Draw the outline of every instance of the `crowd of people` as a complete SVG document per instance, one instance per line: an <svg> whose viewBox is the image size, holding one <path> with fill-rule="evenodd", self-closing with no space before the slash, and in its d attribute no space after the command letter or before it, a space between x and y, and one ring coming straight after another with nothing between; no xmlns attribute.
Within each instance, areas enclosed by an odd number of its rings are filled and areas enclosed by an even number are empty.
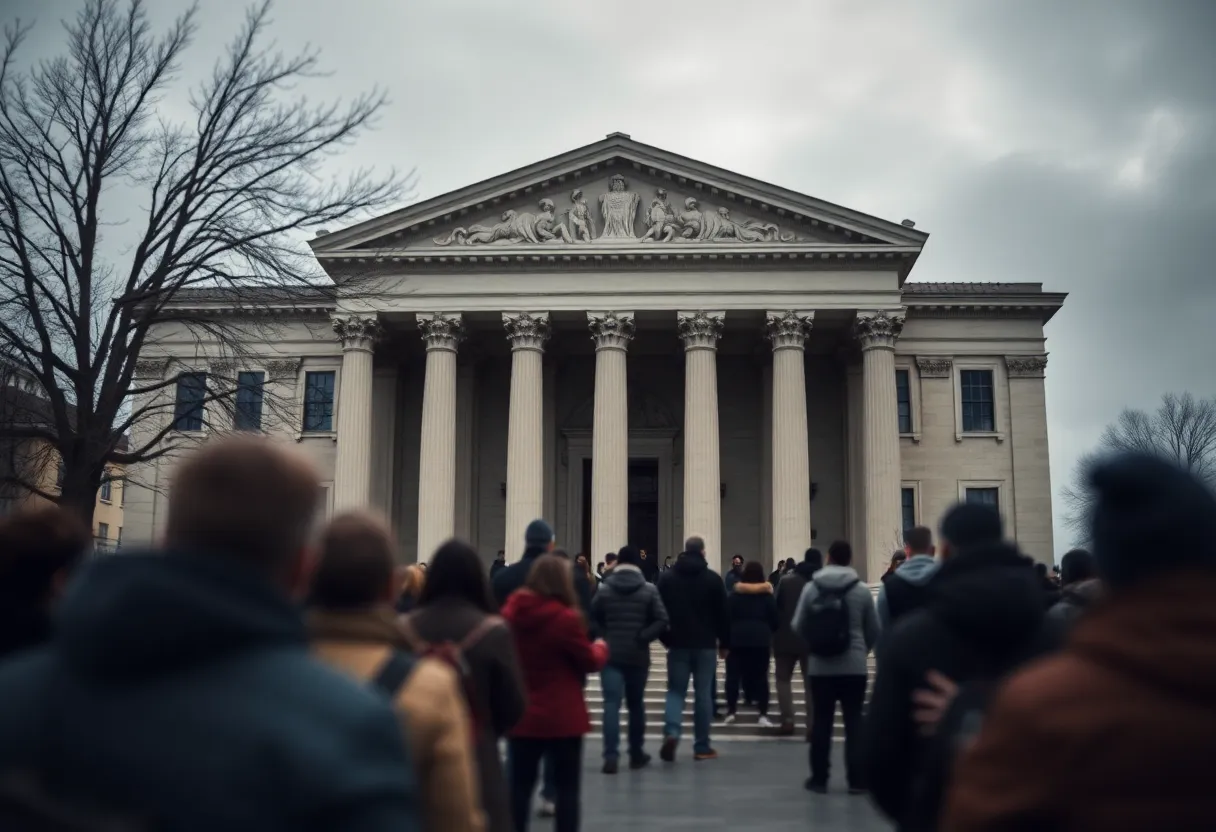
<svg viewBox="0 0 1216 832"><path fill-rule="evenodd" d="M53 506L24 509L0 521L0 829L349 830L525 831L537 797L559 832L579 829L585 737L592 731L585 680L598 672L603 693L602 775L647 768L645 693L653 655L666 655L666 695L659 759L677 762L691 687L694 762L714 761L713 722L752 719L778 737L798 733L791 681L796 668L806 681L807 791L829 792L835 713L844 718L844 789L872 801L902 831L1211 829L1216 823L1216 798L1205 765L1216 742L1216 607L1216 498L1194 477L1152 457L1124 455L1093 468L1092 551L1069 551L1055 580L1006 539L1000 515L989 506L955 505L938 529L913 528L875 595L852 566L853 548L843 540L780 563L774 572L737 556L724 576L711 569L703 539L690 536L680 557L662 563L629 545L592 570L588 557L565 555L545 519L528 524L522 558L485 569L476 550L448 540L423 563L401 569L394 534L383 519L366 512L341 513L316 533L317 474L300 456L264 439L244 437L214 441L182 464L174 478L163 544L144 553L88 559L89 531L71 513ZM776 722L771 718L770 668L776 680ZM866 705L871 656L877 673ZM622 750L621 706L629 721Z"/></svg>

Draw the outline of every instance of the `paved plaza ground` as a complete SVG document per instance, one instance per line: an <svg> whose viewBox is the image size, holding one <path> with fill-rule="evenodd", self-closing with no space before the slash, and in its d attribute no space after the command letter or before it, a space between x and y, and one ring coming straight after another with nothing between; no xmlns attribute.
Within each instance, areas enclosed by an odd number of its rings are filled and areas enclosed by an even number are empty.
<svg viewBox="0 0 1216 832"><path fill-rule="evenodd" d="M835 743L833 764L834 780L831 794L824 796L808 794L801 785L807 774L807 744L799 742L723 742L716 747L721 756L717 761L693 763L690 742L683 742L675 765L662 764L657 758L657 744L647 748L656 758L651 768L638 772L624 770L613 778L600 773L601 743L589 738L584 756L582 829L586 832L618 832L623 829L713 832L757 829L769 832L888 832L892 828L873 808L868 798L847 796L844 790L841 743ZM547 830L552 826L549 821L535 820L532 829Z"/></svg>

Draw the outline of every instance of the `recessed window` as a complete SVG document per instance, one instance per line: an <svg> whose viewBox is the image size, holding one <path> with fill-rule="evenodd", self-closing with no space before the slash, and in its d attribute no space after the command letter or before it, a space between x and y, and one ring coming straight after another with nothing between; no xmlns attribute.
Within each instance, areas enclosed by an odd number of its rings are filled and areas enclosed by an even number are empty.
<svg viewBox="0 0 1216 832"><path fill-rule="evenodd" d="M967 487L965 490L965 502L969 504L987 505L999 511L999 487Z"/></svg>
<svg viewBox="0 0 1216 832"><path fill-rule="evenodd" d="M234 429L244 431L260 431L262 426L262 412L265 376L263 372L238 372L234 421Z"/></svg>
<svg viewBox="0 0 1216 832"><path fill-rule="evenodd" d="M995 432L994 382L992 370L960 370L962 431L966 432Z"/></svg>
<svg viewBox="0 0 1216 832"><path fill-rule="evenodd" d="M174 428L179 431L201 431L203 427L204 409L207 381L207 374L199 372L181 374L177 380L175 407L175 419Z"/></svg>
<svg viewBox="0 0 1216 832"><path fill-rule="evenodd" d="M331 371L307 372L305 376L304 413L303 431L308 432L329 432L333 430L334 389L335 385L335 372Z"/></svg>
<svg viewBox="0 0 1216 832"><path fill-rule="evenodd" d="M102 522L98 524L98 529L97 536L100 541L107 541L109 538L109 524Z"/></svg>
<svg viewBox="0 0 1216 832"><path fill-rule="evenodd" d="M62 489L66 475L66 467L65 462L60 458L57 464L56 479L56 487Z"/></svg>
<svg viewBox="0 0 1216 832"><path fill-rule="evenodd" d="M901 490L901 508L902 526L905 531L916 526L915 495L915 489L910 487L903 487Z"/></svg>
<svg viewBox="0 0 1216 832"><path fill-rule="evenodd" d="M899 433L904 434L909 434L913 432L912 406L910 379L910 372L906 369L896 369L896 383L898 410L898 417Z"/></svg>
<svg viewBox="0 0 1216 832"><path fill-rule="evenodd" d="M99 497L102 501L108 503L112 501L112 480L107 478L101 484ZM105 475L107 477L109 476L108 470Z"/></svg>

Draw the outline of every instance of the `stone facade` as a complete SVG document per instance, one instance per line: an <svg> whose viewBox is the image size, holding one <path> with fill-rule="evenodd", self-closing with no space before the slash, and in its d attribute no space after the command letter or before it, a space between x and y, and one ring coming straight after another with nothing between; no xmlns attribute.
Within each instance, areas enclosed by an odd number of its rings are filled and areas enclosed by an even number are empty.
<svg viewBox="0 0 1216 832"><path fill-rule="evenodd" d="M1052 557L1051 505L1044 396L1045 324L1065 299L1034 284L932 284L907 281L927 235L648 147L616 134L601 142L313 241L314 254L340 288L337 302L283 305L276 339L249 343L288 406L266 417L265 429L308 452L325 476L324 511L371 504L394 519L405 560L414 561L452 533L470 539L489 561L499 549L517 557L524 523L538 514L553 519L561 546L599 558L627 542L642 543L660 558L676 555L686 535L705 536L715 567L735 553L772 562L843 536L855 541L858 568L875 580L896 545L905 517L931 526L951 503L966 498L997 500L1012 534L1036 558ZM164 496L173 462L164 459L139 474L158 486L127 497L127 539L150 538L164 525ZM211 355L189 332L157 332L158 372L206 371ZM305 430L304 385L309 373L332 373L332 430ZM226 428L217 417L199 439Z"/></svg>

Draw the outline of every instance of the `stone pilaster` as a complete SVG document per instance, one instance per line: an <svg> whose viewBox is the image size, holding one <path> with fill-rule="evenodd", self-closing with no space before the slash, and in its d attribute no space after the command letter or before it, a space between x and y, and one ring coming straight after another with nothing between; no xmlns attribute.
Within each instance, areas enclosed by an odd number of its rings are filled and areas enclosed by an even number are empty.
<svg viewBox="0 0 1216 832"><path fill-rule="evenodd" d="M628 420L626 351L635 331L633 312L588 312L589 329L596 346L596 365L592 445L592 513L591 558L600 559L609 551L616 551L628 542Z"/></svg>
<svg viewBox="0 0 1216 832"><path fill-rule="evenodd" d="M1012 489L1012 500L1003 500L1007 512L1006 527L1014 532L1020 549L1040 561L1052 563L1054 552L1049 446L1046 417L1045 378L1048 355L1006 356L1005 363L1008 379L1009 427L1012 480L1005 487Z"/></svg>
<svg viewBox="0 0 1216 832"><path fill-rule="evenodd" d="M544 415L543 354L544 344L550 336L549 314L545 312L533 313L503 313L503 324L512 349L512 369L510 389L506 487L505 540L504 548L508 562L518 559L523 553L525 528L532 520L542 516L544 499L543 419Z"/></svg>
<svg viewBox="0 0 1216 832"><path fill-rule="evenodd" d="M799 556L811 545L810 477L805 369L805 341L813 326L814 311L770 311L767 315L767 334L773 349L772 388L772 543L774 561Z"/></svg>
<svg viewBox="0 0 1216 832"><path fill-rule="evenodd" d="M426 347L426 365L423 398L419 471L418 527L417 560L426 562L441 543L453 536L455 531L456 413L457 350L464 333L460 313L429 313L418 315L419 328Z"/></svg>
<svg viewBox="0 0 1216 832"><path fill-rule="evenodd" d="M904 326L905 310L865 311L857 313L855 332L863 352L863 444L863 488L865 496L865 534L864 547L867 581L876 582L893 553L902 543L900 499L901 465L898 426L898 406L895 379L894 346Z"/></svg>
<svg viewBox="0 0 1216 832"><path fill-rule="evenodd" d="M342 341L343 359L339 386L333 502L334 512L366 508L370 505L371 485L373 354L375 340L381 332L376 316L336 315L332 319L332 328Z"/></svg>
<svg viewBox="0 0 1216 832"><path fill-rule="evenodd" d="M724 325L724 312L678 312L678 331L685 350L684 466L684 538L694 535L704 538L708 562L721 570L721 518L719 412L716 358L717 343Z"/></svg>

